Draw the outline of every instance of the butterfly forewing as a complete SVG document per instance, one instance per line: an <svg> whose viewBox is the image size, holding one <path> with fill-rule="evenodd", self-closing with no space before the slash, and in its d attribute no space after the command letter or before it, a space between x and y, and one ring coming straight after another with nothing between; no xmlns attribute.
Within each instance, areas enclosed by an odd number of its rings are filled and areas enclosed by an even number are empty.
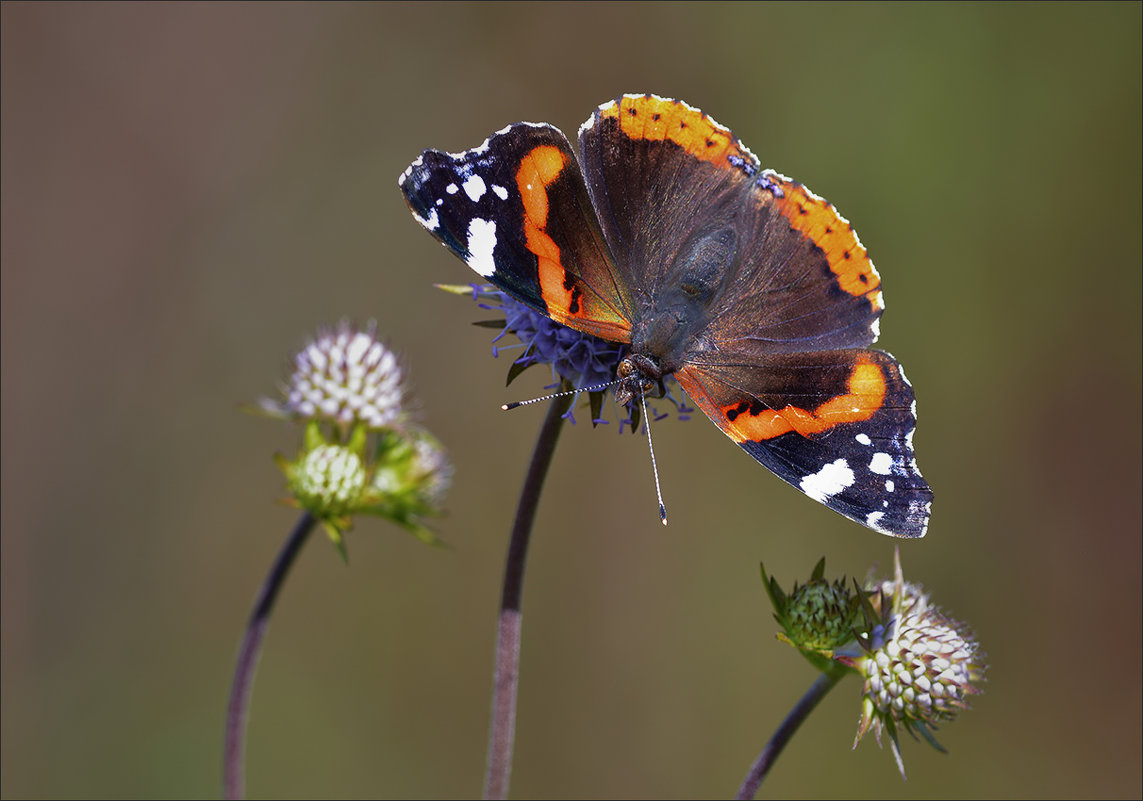
<svg viewBox="0 0 1143 801"><path fill-rule="evenodd" d="M655 303L662 288L678 285L688 243L720 229L734 234L737 217L743 212L750 171L757 169L757 161L724 127L684 103L651 96L626 96L600 107L579 130L579 146L589 193L607 240L618 264L640 295L644 308Z"/></svg>
<svg viewBox="0 0 1143 801"><path fill-rule="evenodd" d="M852 227L832 206L796 182L767 170L753 184L750 197L753 249L742 254L742 261L736 268L737 277L711 316L724 321L714 333L721 345L730 348L737 337L764 345L769 351L794 353L814 350L864 347L876 342L880 317L884 307L878 275Z"/></svg>
<svg viewBox="0 0 1143 801"><path fill-rule="evenodd" d="M414 216L432 234L482 276L522 302L560 322L581 331L620 343L629 338L632 302L629 283L617 276L595 217L577 161L564 134L552 126L517 123L492 136L482 146L456 155L429 149L405 171L399 182Z"/></svg>
<svg viewBox="0 0 1143 801"><path fill-rule="evenodd" d="M833 207L796 182L760 167L757 159L729 130L687 104L654 96L627 96L600 107L580 130L579 145L589 192L613 254L653 312L663 290L687 279L687 243L718 230L727 231L734 245L722 282L706 313L711 335L724 343L739 337L770 343L774 350L787 352L867 346L876 340L877 322L883 308L879 278L851 226Z"/></svg>

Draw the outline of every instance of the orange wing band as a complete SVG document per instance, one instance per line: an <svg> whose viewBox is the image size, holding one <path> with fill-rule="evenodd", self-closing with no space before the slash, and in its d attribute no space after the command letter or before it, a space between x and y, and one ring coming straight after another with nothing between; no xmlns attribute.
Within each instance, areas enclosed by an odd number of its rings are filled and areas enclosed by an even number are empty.
<svg viewBox="0 0 1143 801"><path fill-rule="evenodd" d="M721 412L726 423L723 430L736 442L769 440L792 431L804 436L819 433L840 424L869 420L882 406L886 393L886 381L881 366L864 359L854 367L847 383L848 393L826 401L815 410L809 411L789 405L780 410L766 409L751 414L748 402L722 407Z"/></svg>
<svg viewBox="0 0 1143 801"><path fill-rule="evenodd" d="M875 312L884 308L879 276L851 224L829 203L794 181L785 180L780 182L783 197L775 197L776 204L793 228L808 238L825 252L831 271L835 274L842 289L853 296L866 296Z"/></svg>
<svg viewBox="0 0 1143 801"><path fill-rule="evenodd" d="M752 155L742 147L730 131L699 111L680 102L652 96L625 96L617 103L613 102L600 108L600 118L618 118L620 130L631 139L659 141L668 140L680 146L695 158L722 166L732 166L727 157L734 156L752 163L756 161Z"/></svg>
<svg viewBox="0 0 1143 801"><path fill-rule="evenodd" d="M581 311L582 290L569 280L561 261L560 248L546 232L549 208L548 187L557 180L567 163L567 155L555 146L546 145L535 148L523 158L516 176L517 187L521 195L525 213L524 227L527 247L538 258L538 273L542 294L552 318L561 323L565 323Z"/></svg>

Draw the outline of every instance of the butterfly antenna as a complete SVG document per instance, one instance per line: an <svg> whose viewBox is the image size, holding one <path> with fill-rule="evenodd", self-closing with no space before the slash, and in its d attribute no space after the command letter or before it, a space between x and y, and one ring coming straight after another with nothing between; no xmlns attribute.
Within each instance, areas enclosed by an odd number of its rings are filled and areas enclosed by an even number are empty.
<svg viewBox="0 0 1143 801"><path fill-rule="evenodd" d="M559 392L531 399L501 405L502 410L507 411L523 406L545 401L554 398L577 394L583 392L590 392L599 391L618 383L618 379L610 382Z"/></svg>
<svg viewBox="0 0 1143 801"><path fill-rule="evenodd" d="M642 406L642 411L648 435L648 440L656 491L659 507L660 518L663 525L667 525L667 519L665 507L662 497L659 477L651 433L651 421L648 415L645 397L645 393L640 390L640 395Z"/></svg>

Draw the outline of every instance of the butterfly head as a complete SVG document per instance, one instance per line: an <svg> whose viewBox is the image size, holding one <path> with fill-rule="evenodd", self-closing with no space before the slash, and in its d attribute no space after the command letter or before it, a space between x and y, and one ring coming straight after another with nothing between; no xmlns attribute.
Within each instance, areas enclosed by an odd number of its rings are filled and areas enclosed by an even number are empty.
<svg viewBox="0 0 1143 801"><path fill-rule="evenodd" d="M657 387L659 388L658 397L662 397L665 392L662 381L665 374L657 360L645 354L632 353L621 360L616 373L619 382L615 390L615 399L621 406L626 404L633 399L648 394Z"/></svg>

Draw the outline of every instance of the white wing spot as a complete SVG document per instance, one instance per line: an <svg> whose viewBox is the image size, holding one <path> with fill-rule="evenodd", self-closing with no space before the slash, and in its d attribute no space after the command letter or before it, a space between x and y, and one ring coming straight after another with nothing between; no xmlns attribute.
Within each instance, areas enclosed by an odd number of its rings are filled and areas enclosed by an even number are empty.
<svg viewBox="0 0 1143 801"><path fill-rule="evenodd" d="M869 464L869 469L873 472L880 475L889 475L893 464L893 458L887 453L879 452L874 454Z"/></svg>
<svg viewBox="0 0 1143 801"><path fill-rule="evenodd" d="M493 257L493 252L497 243L495 221L473 218L469 223L467 247L469 254L466 260L469 266L483 277L490 277L495 271L495 263Z"/></svg>
<svg viewBox="0 0 1143 801"><path fill-rule="evenodd" d="M399 177L398 182L399 186L403 187L406 181L407 181L414 169L419 168L423 163L423 154L417 157Z"/></svg>
<svg viewBox="0 0 1143 801"><path fill-rule="evenodd" d="M455 183L451 183L446 186L446 192L451 195L456 194L459 190Z"/></svg>
<svg viewBox="0 0 1143 801"><path fill-rule="evenodd" d="M881 530L879 524L885 513L879 511L875 511L868 514L865 521L868 526L877 530Z"/></svg>
<svg viewBox="0 0 1143 801"><path fill-rule="evenodd" d="M492 191L502 200L507 200L508 196L508 190L503 187L498 185L492 184L491 187Z"/></svg>
<svg viewBox="0 0 1143 801"><path fill-rule="evenodd" d="M439 218L436 209L434 208L429 210L429 213L427 217L422 218L418 216L418 220L427 230L434 231L439 227Z"/></svg>
<svg viewBox="0 0 1143 801"><path fill-rule="evenodd" d="M799 487L804 493L815 500L825 503L826 499L835 495L854 484L855 476L845 459L838 459L824 467L816 473L808 475L800 481Z"/></svg>
<svg viewBox="0 0 1143 801"><path fill-rule="evenodd" d="M477 201L487 192L487 187L483 179L478 175L472 175L464 182L463 187L466 193L473 202Z"/></svg>
<svg viewBox="0 0 1143 801"><path fill-rule="evenodd" d="M863 433L856 434L855 440L859 443L863 445L868 446L872 444L872 440L867 434Z"/></svg>
<svg viewBox="0 0 1143 801"><path fill-rule="evenodd" d="M886 491L890 492L894 492L895 486L894 481L890 479L885 481L885 487Z"/></svg>
<svg viewBox="0 0 1143 801"><path fill-rule="evenodd" d="M899 364L897 366L898 372L901 378L906 385L913 386L909 380L905 374L904 367Z"/></svg>

